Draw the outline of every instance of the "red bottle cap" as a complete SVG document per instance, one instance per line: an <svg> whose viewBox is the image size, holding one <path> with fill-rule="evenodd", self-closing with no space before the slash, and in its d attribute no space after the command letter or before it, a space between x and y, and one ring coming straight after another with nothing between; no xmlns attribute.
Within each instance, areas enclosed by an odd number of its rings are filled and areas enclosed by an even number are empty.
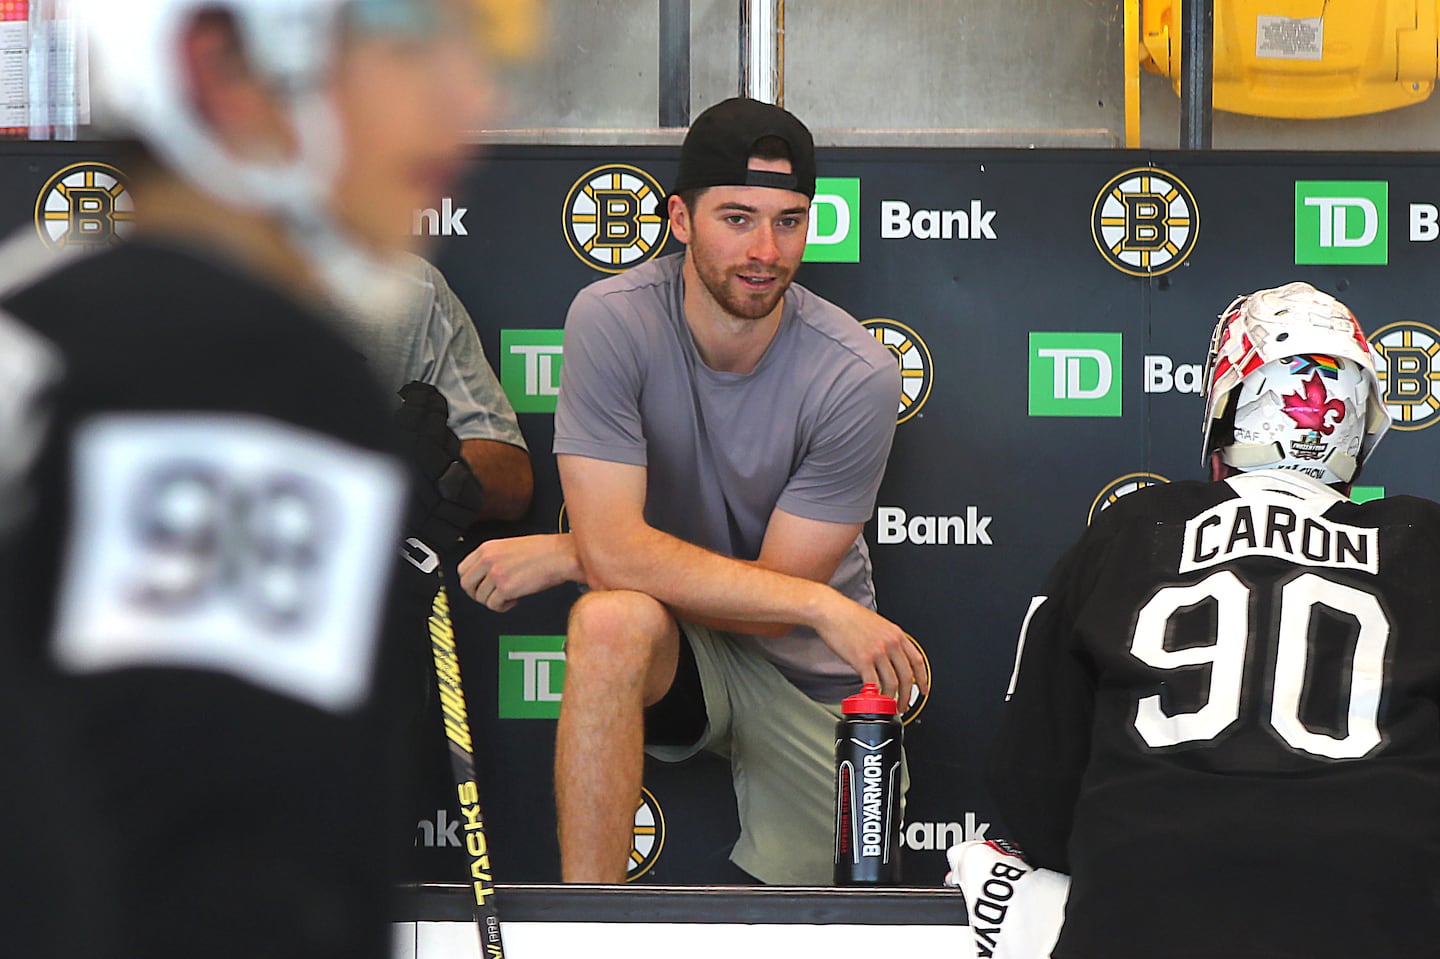
<svg viewBox="0 0 1440 959"><path fill-rule="evenodd" d="M860 692L843 700L842 710L845 715L866 714L894 715L898 713L897 703L895 699L881 694L878 685L874 683L864 683Z"/></svg>

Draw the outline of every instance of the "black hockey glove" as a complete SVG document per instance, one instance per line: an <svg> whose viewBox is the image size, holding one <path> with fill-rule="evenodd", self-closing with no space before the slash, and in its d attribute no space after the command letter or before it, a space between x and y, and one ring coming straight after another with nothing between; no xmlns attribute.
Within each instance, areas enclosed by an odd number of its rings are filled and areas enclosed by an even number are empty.
<svg viewBox="0 0 1440 959"><path fill-rule="evenodd" d="M418 500L406 530L437 550L444 550L460 539L475 522L483 501L482 487L462 456L460 441L448 426L448 402L433 385L413 380L398 391L403 404L395 415L403 452L407 455L418 475L415 485Z"/></svg>

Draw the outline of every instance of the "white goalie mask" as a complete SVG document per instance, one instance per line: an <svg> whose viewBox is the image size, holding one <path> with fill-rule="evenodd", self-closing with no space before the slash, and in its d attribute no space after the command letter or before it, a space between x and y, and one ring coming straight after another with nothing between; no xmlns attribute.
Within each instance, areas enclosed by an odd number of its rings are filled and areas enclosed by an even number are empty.
<svg viewBox="0 0 1440 959"><path fill-rule="evenodd" d="M1370 346L1353 314L1339 301L1301 281L1237 298L1221 315L1213 336L1205 374L1204 461L1217 449L1226 464L1240 470L1275 468L1297 470L1327 483L1349 483L1387 429L1391 420L1384 406ZM1213 439L1217 421L1233 423L1233 440L1222 446Z"/></svg>

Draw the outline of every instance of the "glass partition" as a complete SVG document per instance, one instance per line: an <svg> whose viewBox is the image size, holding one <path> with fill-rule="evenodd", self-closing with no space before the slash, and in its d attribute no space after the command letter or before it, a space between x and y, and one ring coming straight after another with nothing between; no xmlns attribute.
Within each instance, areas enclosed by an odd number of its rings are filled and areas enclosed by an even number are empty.
<svg viewBox="0 0 1440 959"><path fill-rule="evenodd" d="M1149 57L1174 0L764 0L776 23L784 104L812 126L821 144L1106 148L1126 145L1126 17L1133 18L1138 55ZM532 5L540 38L527 61L505 69L506 108L492 128L474 133L485 142L583 143L667 143L678 139L675 109L666 118L665 100L688 78L688 109L681 118L742 90L745 11L758 0L507 0ZM0 0L0 135L61 139L92 136L86 117L83 45L74 45L65 18L71 0ZM1218 149L1431 149L1440 143L1440 108L1418 83L1413 105L1342 119L1272 119L1216 111L1213 142ZM1147 70L1138 79L1142 147L1169 149L1179 144L1180 105L1169 78ZM1217 2L1217 49L1230 56L1251 46L1250 0ZM688 31L661 30L666 16L688 20ZM1400 37L1402 51L1435 46ZM1262 16L1270 35L1286 26ZM1374 42L1375 50L1394 49L1395 43Z"/></svg>

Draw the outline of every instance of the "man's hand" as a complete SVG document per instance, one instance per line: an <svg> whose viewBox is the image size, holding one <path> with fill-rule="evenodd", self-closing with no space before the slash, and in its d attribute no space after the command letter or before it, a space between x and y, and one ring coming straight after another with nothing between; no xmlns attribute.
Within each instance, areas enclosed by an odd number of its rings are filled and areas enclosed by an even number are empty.
<svg viewBox="0 0 1440 959"><path fill-rule="evenodd" d="M878 683L884 695L896 698L902 712L908 704L912 687L917 685L928 695L930 682L923 653L900 627L827 587L828 597L814 626L823 641L861 676L861 681Z"/></svg>
<svg viewBox="0 0 1440 959"><path fill-rule="evenodd" d="M472 599L497 612L507 612L519 599L563 583L584 581L571 536L567 534L541 534L529 536L489 540L472 551L459 564L462 589Z"/></svg>

